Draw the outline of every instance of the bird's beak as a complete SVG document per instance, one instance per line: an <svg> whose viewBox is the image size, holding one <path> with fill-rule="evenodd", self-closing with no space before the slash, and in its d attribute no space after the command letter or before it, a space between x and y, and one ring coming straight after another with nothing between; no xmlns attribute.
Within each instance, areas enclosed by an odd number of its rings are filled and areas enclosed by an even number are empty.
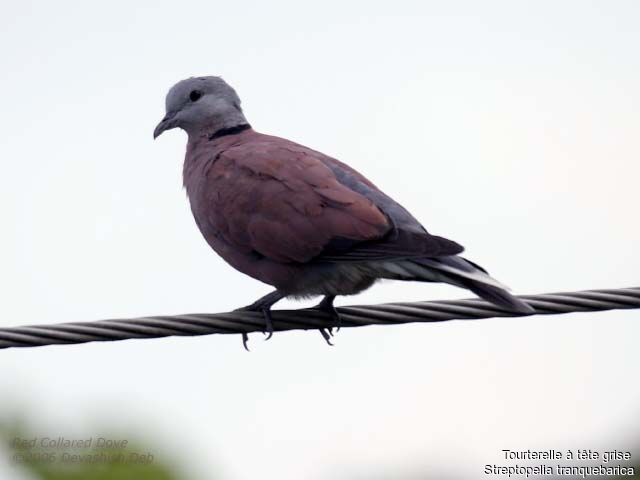
<svg viewBox="0 0 640 480"><path fill-rule="evenodd" d="M154 140L164 132L164 131L169 130L177 126L175 119L175 113L170 112L164 117L156 127L153 133Z"/></svg>

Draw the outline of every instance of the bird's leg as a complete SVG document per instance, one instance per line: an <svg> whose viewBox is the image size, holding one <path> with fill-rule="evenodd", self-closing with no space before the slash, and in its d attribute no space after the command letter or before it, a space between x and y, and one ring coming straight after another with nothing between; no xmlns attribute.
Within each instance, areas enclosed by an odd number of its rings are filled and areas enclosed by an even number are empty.
<svg viewBox="0 0 640 480"><path fill-rule="evenodd" d="M261 312L264 318L267 336L267 340L273 335L273 324L271 314L271 307L285 296L280 291L276 290L262 297L250 305L238 309L235 311L242 311ZM243 340L246 349L246 341L243 336Z"/></svg>
<svg viewBox="0 0 640 480"><path fill-rule="evenodd" d="M335 295L326 295L314 308L330 315L334 321L334 325L339 332L341 325L341 319L340 315L333 304L336 297ZM328 332L332 333L332 328L330 328Z"/></svg>

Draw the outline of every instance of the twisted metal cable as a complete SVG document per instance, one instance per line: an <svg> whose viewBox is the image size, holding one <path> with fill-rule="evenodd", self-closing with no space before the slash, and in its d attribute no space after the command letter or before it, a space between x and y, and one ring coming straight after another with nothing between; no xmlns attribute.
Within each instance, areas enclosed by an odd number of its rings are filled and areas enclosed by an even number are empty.
<svg viewBox="0 0 640 480"><path fill-rule="evenodd" d="M144 338L157 338L171 336L190 336L214 334L242 334L245 339L247 333L264 331L265 322L261 312L236 312L205 314L191 314L172 316L155 316L130 319L119 319L5 328L0 329L0 349L18 347L31 347L58 344L75 344L98 341L111 341ZM376 324L383 325L417 322L437 322L458 319L474 320L496 317L516 317L524 315L505 311L481 299L430 301L407 303L393 303L365 306L352 306L338 307L342 327L357 327ZM619 289L595 290L518 296L536 310L535 314L545 315L640 308L640 287ZM326 331L334 326L335 320L326 313L311 309L273 310L272 315L274 331L319 329L327 337Z"/></svg>

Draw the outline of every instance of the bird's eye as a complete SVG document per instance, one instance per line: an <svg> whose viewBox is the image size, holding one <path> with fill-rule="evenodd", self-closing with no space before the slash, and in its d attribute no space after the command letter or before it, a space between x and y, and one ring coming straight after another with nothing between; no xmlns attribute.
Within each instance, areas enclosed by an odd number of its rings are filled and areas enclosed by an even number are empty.
<svg viewBox="0 0 640 480"><path fill-rule="evenodd" d="M196 102L198 100L202 97L202 92L198 90L194 90L190 92L189 97L192 102Z"/></svg>

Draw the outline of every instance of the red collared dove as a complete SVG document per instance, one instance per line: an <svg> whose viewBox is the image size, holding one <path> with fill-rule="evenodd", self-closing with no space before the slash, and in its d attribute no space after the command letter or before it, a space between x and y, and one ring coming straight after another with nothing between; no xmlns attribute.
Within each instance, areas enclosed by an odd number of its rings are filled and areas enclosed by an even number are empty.
<svg viewBox="0 0 640 480"><path fill-rule="evenodd" d="M243 309L263 312L269 335L272 331L270 307L284 297L325 296L317 308L327 311L340 321L332 302L336 296L356 294L368 288L378 279L388 279L448 283L467 289L503 309L520 313L533 313L533 309L512 295L482 268L458 255L464 248L447 238L432 235L403 207L388 196L362 175L347 165L319 152L285 139L256 132L248 123L242 111L239 96L221 77L188 78L172 87L166 97L166 115L154 130L154 139L166 130L178 127L186 131L188 140L183 172L183 180L196 223L207 242L222 258L237 270L275 287L274 291Z"/></svg>

